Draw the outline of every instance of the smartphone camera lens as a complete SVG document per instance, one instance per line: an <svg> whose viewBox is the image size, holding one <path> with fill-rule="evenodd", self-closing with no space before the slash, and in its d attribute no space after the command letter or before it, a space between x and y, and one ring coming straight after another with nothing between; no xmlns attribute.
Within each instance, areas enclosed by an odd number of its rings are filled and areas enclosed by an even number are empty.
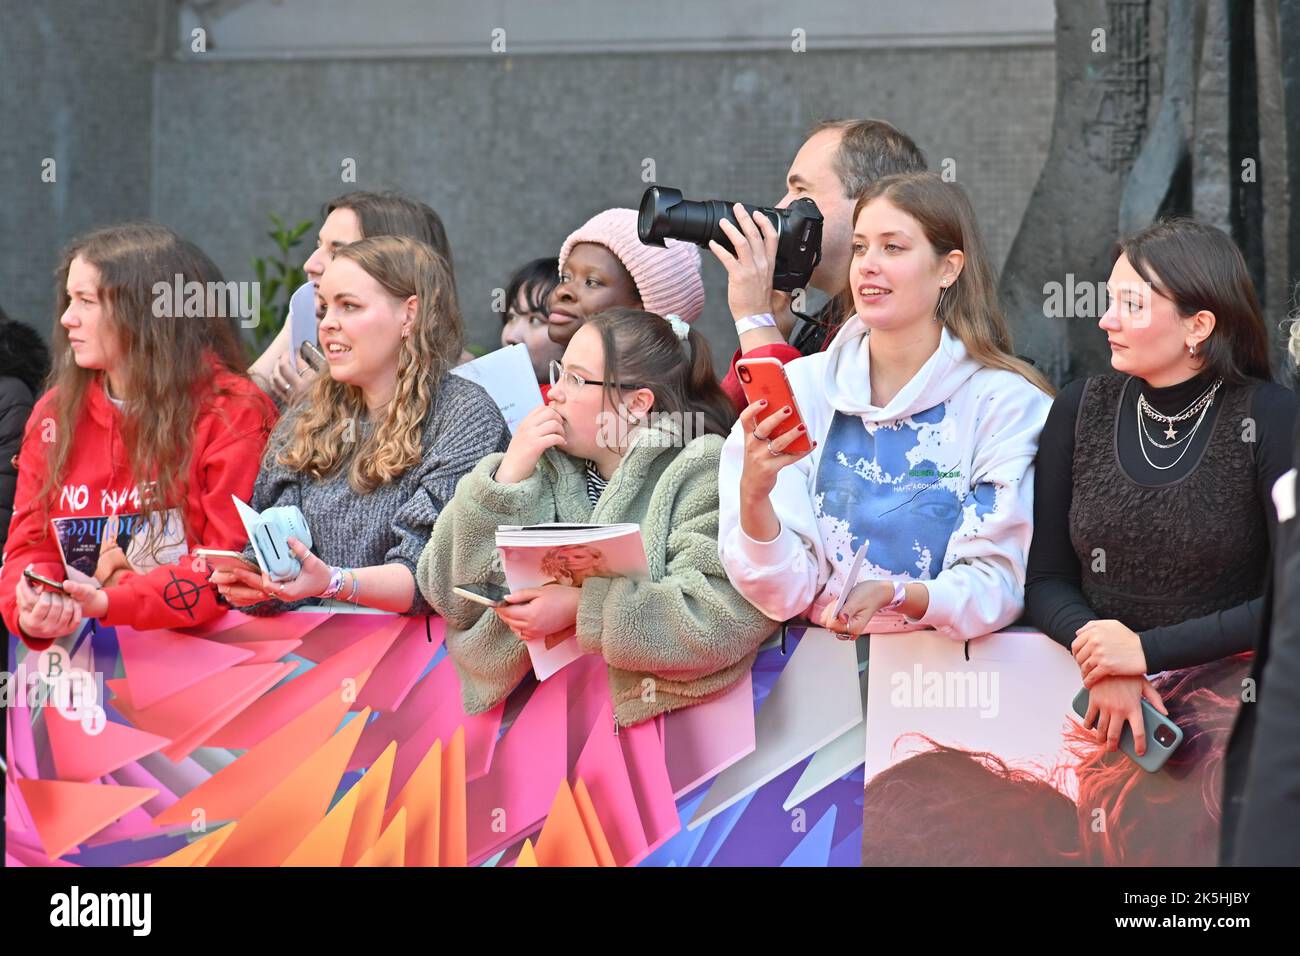
<svg viewBox="0 0 1300 956"><path fill-rule="evenodd" d="M1154 732L1154 738L1157 743L1166 748L1172 747L1175 739L1175 735L1172 729L1164 725L1159 725Z"/></svg>
<svg viewBox="0 0 1300 956"><path fill-rule="evenodd" d="M748 368L742 366L737 370L740 381L747 384L751 382L751 377Z"/></svg>

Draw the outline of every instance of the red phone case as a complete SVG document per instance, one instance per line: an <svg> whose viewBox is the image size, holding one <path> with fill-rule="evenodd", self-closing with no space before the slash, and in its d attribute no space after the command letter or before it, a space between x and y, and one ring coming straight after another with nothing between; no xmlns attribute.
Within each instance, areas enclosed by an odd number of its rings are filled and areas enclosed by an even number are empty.
<svg viewBox="0 0 1300 956"><path fill-rule="evenodd" d="M779 437L801 424L803 420L782 365L776 358L758 358L754 359L742 359L737 362L737 374L748 402L753 403L763 398L769 403L759 420L764 419L787 405L791 407L793 413L770 434L769 438ZM809 436L805 433L785 448L786 452L797 453L809 451L812 447ZM746 382L741 374L741 368L746 370L751 381Z"/></svg>

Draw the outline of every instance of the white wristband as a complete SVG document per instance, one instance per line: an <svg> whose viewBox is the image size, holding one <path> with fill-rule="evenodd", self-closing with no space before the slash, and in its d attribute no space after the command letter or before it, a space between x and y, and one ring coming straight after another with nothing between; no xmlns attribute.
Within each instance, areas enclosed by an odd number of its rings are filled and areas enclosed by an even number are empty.
<svg viewBox="0 0 1300 956"><path fill-rule="evenodd" d="M904 582L900 581L893 581L894 592L893 599L881 608L882 611L888 611L896 609L906 601L906 587Z"/></svg>
<svg viewBox="0 0 1300 956"><path fill-rule="evenodd" d="M777 323L771 312L747 316L736 321L735 325L738 335L760 328L776 327Z"/></svg>

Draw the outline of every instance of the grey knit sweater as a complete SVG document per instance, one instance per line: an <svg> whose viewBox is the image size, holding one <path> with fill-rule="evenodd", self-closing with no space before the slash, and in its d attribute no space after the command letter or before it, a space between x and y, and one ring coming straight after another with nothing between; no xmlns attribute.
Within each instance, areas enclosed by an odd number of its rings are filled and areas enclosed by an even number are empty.
<svg viewBox="0 0 1300 956"><path fill-rule="evenodd" d="M290 409L280 420L267 445L252 497L252 507L259 511L275 506L297 505L305 515L313 540L313 552L329 565L358 568L400 562L414 572L437 517L454 492L457 482L488 454L506 450L510 439L509 429L494 402L482 387L457 375L447 374L441 383L423 433L424 459L397 480L359 496L347 481L348 463L323 482L285 468L275 458L290 436L302 406ZM269 600L242 610L255 615L277 614L316 600L287 603ZM432 612L417 588L408 615ZM369 431L370 424L363 421L358 430L358 447ZM255 561L250 545L244 552L249 561Z"/></svg>

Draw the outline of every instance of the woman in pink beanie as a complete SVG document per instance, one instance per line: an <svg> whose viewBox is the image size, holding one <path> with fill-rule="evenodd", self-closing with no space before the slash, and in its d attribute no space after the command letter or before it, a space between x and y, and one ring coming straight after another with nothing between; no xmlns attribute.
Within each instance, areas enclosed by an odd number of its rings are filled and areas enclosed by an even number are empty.
<svg viewBox="0 0 1300 956"><path fill-rule="evenodd" d="M640 309L666 316L672 313L691 324L702 314L705 293L700 271L700 253L696 246L670 239L664 248L642 244L637 233L637 211L632 209L612 208L595 215L566 239L559 254L559 284L551 295L548 333L553 341L565 346L585 321L604 310L618 307Z"/></svg>

